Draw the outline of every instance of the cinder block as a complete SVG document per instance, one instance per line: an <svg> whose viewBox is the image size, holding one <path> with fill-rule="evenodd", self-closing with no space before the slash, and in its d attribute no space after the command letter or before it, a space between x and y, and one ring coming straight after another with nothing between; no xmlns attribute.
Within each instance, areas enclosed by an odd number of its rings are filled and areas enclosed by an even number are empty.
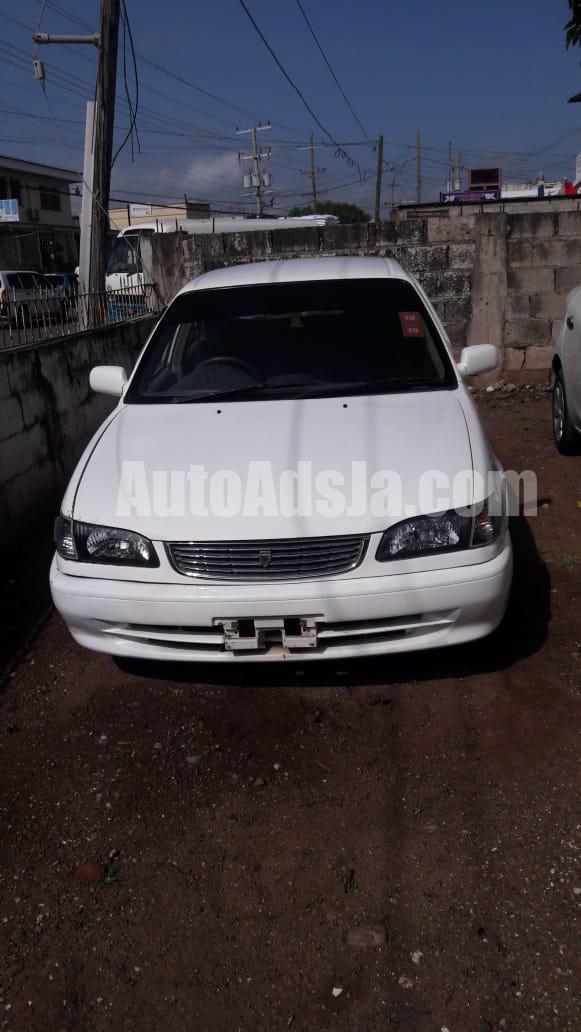
<svg viewBox="0 0 581 1032"><path fill-rule="evenodd" d="M581 212L576 211L574 212L560 212L558 218L558 235L561 237L571 236L576 237L581 237Z"/></svg>
<svg viewBox="0 0 581 1032"><path fill-rule="evenodd" d="M428 237L428 231L427 227L431 219L422 218L420 219L412 219L405 221L397 222L397 239L398 243L419 245L427 243Z"/></svg>
<svg viewBox="0 0 581 1032"><path fill-rule="evenodd" d="M470 294L471 286L471 277L463 271L451 270L445 273L440 273L426 272L420 278L423 286L431 300L438 298L462 297Z"/></svg>
<svg viewBox="0 0 581 1032"><path fill-rule="evenodd" d="M553 346L559 338L561 332L564 320L563 318L553 320L551 327L551 339Z"/></svg>
<svg viewBox="0 0 581 1032"><path fill-rule="evenodd" d="M507 249L509 269L517 267L531 267L533 264L533 246L531 241L522 239L512 240L509 239Z"/></svg>
<svg viewBox="0 0 581 1032"><path fill-rule="evenodd" d="M446 324L451 323L461 323L469 320L472 313L472 304L470 296L450 299L444 301L444 317Z"/></svg>
<svg viewBox="0 0 581 1032"><path fill-rule="evenodd" d="M448 250L448 263L450 268L467 268L472 269L474 264L475 250L474 246L466 245L450 244Z"/></svg>
<svg viewBox="0 0 581 1032"><path fill-rule="evenodd" d="M504 353L504 359L503 368L506 370L514 371L522 369L524 366L526 353L526 349L507 347Z"/></svg>
<svg viewBox="0 0 581 1032"><path fill-rule="evenodd" d="M549 238L554 237L557 231L557 215L553 213L529 213L523 214L510 214L508 218L508 233L511 241L523 238L530 239Z"/></svg>
<svg viewBox="0 0 581 1032"><path fill-rule="evenodd" d="M310 227L290 230L272 230L272 250L274 255L279 254L284 255L291 254L308 256L319 252L320 240L318 227Z"/></svg>
<svg viewBox="0 0 581 1032"><path fill-rule="evenodd" d="M466 346L467 340L467 322L451 322L445 321L444 323L447 334L454 349L460 349Z"/></svg>
<svg viewBox="0 0 581 1032"><path fill-rule="evenodd" d="M554 289L555 279L555 273L552 268L542 269L522 268L514 269L509 266L507 278L508 284L508 290L523 294L548 293Z"/></svg>
<svg viewBox="0 0 581 1032"><path fill-rule="evenodd" d="M530 306L532 296L527 293L517 293L513 291L507 291L506 312L508 318L517 318L528 317L532 314Z"/></svg>
<svg viewBox="0 0 581 1032"><path fill-rule="evenodd" d="M396 257L406 269L419 276L431 273L444 272L448 267L448 246L429 246L401 245L396 250Z"/></svg>
<svg viewBox="0 0 581 1032"><path fill-rule="evenodd" d="M565 301L563 297L555 292L534 294L530 298L530 315L534 317L549 318L551 319L562 318L564 313Z"/></svg>
<svg viewBox="0 0 581 1032"><path fill-rule="evenodd" d="M524 368L534 370L539 370L550 369L553 355L553 349L549 346L540 347L536 346L531 346L525 349L525 355Z"/></svg>
<svg viewBox="0 0 581 1032"><path fill-rule="evenodd" d="M534 242L532 246L533 252L533 266L543 268L577 266L581 265L581 238L568 237L560 239L556 238L552 240L539 240Z"/></svg>
<svg viewBox="0 0 581 1032"><path fill-rule="evenodd" d="M547 345L551 339L551 322L547 319L536 319L530 318L510 320L506 321L505 336L506 344L510 347L526 347L530 345Z"/></svg>
<svg viewBox="0 0 581 1032"><path fill-rule="evenodd" d="M576 287L581 285L581 269L573 266L568 268L559 268L555 269L555 286L557 291L563 294L567 294Z"/></svg>
<svg viewBox="0 0 581 1032"><path fill-rule="evenodd" d="M475 217L459 217L451 214L446 218L431 218L427 220L427 243L469 243L474 240Z"/></svg>

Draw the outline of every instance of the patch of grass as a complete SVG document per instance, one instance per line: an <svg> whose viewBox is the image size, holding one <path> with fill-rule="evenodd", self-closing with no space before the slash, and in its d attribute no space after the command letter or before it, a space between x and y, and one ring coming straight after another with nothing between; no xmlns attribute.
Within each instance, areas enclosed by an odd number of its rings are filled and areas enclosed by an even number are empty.
<svg viewBox="0 0 581 1032"><path fill-rule="evenodd" d="M348 869L343 873L342 882L345 894L350 895L359 893L359 888L356 882L355 875L355 869Z"/></svg>
<svg viewBox="0 0 581 1032"><path fill-rule="evenodd" d="M577 565L581 562L581 558L578 554L572 553L563 552L559 554L559 564L562 568L566 569L570 569Z"/></svg>

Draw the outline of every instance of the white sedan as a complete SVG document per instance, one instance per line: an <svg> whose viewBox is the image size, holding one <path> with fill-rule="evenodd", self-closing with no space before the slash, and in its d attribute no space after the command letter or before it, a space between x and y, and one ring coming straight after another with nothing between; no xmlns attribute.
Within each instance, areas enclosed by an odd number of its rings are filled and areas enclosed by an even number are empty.
<svg viewBox="0 0 581 1032"><path fill-rule="evenodd" d="M581 286L572 291L567 300L565 318L556 342L552 365L553 397L553 429L556 446L561 453L567 455L578 454L581 450Z"/></svg>
<svg viewBox="0 0 581 1032"><path fill-rule="evenodd" d="M418 283L392 260L377 258L320 258L247 264L203 274L180 292L156 326L129 379L121 367L97 367L91 371L92 388L120 399L91 441L71 478L55 528L56 551L51 570L52 597L77 643L120 658L234 662L366 656L466 642L490 634L504 616L512 577L512 550L507 525L504 474L489 447L463 378L495 368L496 349L486 344L465 348L457 365L441 321Z"/></svg>

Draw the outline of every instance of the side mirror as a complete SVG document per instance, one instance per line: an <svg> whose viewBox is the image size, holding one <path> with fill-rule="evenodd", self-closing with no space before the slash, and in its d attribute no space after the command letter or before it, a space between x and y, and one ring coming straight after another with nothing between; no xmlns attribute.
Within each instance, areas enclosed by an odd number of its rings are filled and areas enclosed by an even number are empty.
<svg viewBox="0 0 581 1032"><path fill-rule="evenodd" d="M89 380L91 388L94 392L121 398L127 382L127 377L125 369L119 366L97 366L90 370L90 376Z"/></svg>
<svg viewBox="0 0 581 1032"><path fill-rule="evenodd" d="M487 344L480 345L471 345L462 349L457 367L461 377L463 378L493 371L499 365L499 357L497 347Z"/></svg>

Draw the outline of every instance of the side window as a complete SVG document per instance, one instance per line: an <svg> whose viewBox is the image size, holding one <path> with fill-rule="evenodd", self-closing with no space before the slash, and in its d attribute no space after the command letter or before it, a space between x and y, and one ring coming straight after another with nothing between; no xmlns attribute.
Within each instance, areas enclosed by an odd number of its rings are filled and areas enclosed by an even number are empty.
<svg viewBox="0 0 581 1032"><path fill-rule="evenodd" d="M20 289L22 288L20 276L17 274L11 273L6 275L6 279L8 287L12 289Z"/></svg>
<svg viewBox="0 0 581 1032"><path fill-rule="evenodd" d="M60 212L61 208L60 194L55 188L49 187L40 187L40 204L42 209L47 211Z"/></svg>
<svg viewBox="0 0 581 1032"><path fill-rule="evenodd" d="M23 289L32 290L36 288L38 284L36 279L33 274L21 272L19 275L20 281L20 285Z"/></svg>

